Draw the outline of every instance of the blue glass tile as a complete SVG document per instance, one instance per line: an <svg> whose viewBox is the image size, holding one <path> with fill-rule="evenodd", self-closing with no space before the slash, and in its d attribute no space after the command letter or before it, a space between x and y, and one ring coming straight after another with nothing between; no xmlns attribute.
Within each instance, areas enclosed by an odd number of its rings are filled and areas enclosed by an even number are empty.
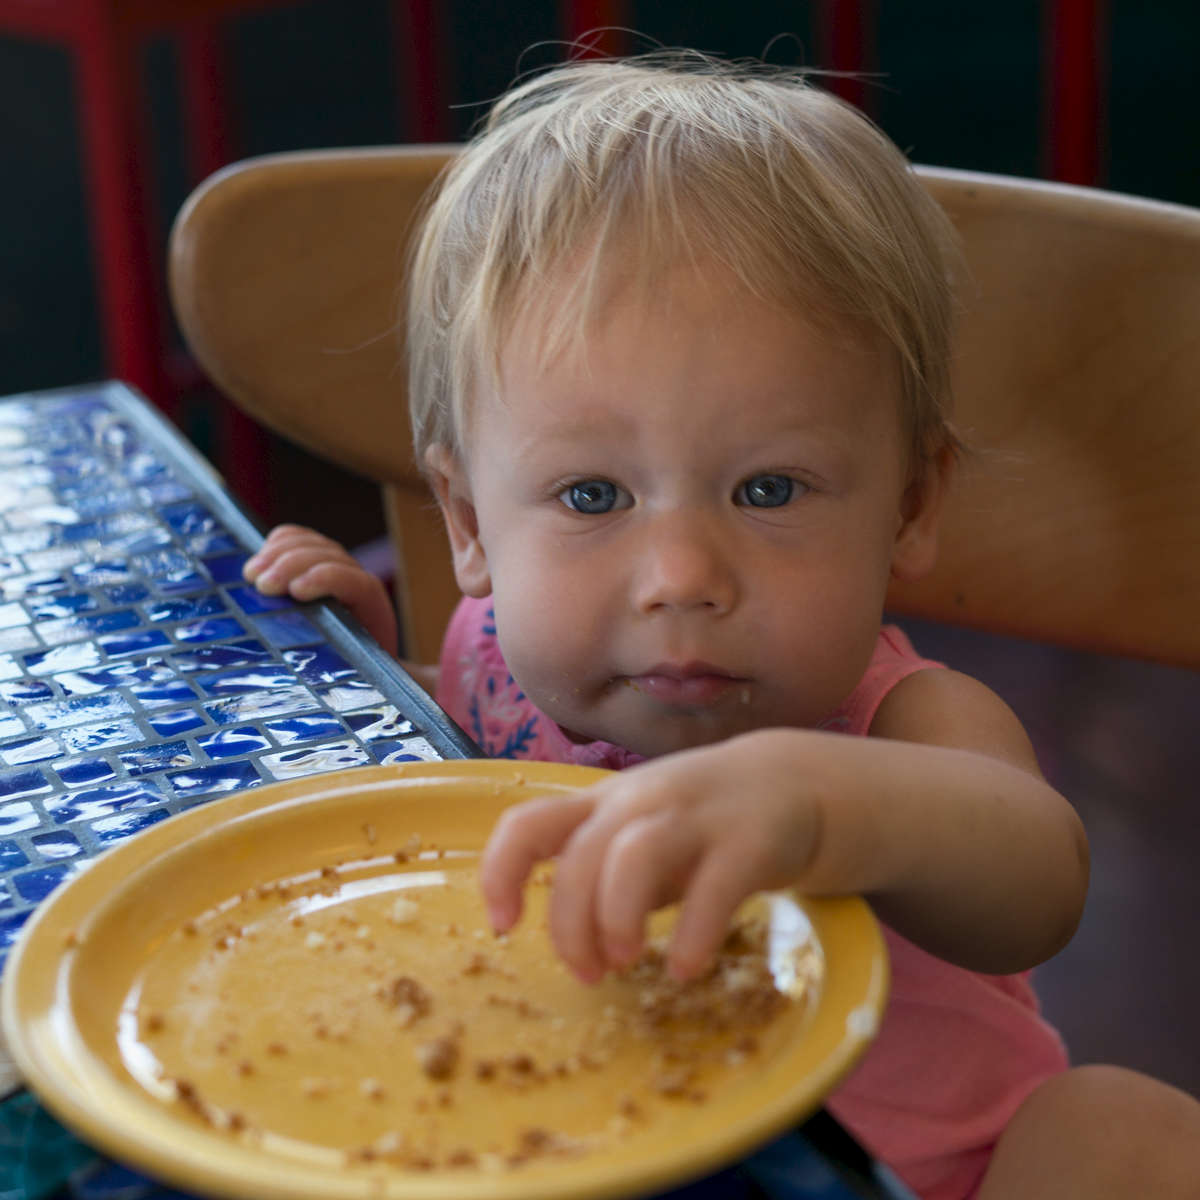
<svg viewBox="0 0 1200 1200"><path fill-rule="evenodd" d="M172 741L143 746L121 752L118 756L131 776L146 774L167 768L185 766L195 761L195 756L183 741Z"/></svg>
<svg viewBox="0 0 1200 1200"><path fill-rule="evenodd" d="M294 609L275 613L260 615L252 618L253 624L260 635L269 643L279 649L286 649L306 645L323 640L323 635L301 611Z"/></svg>
<svg viewBox="0 0 1200 1200"><path fill-rule="evenodd" d="M282 780L361 765L370 761L365 749L355 741L347 740L294 749L271 755L264 755L260 761L275 780Z"/></svg>
<svg viewBox="0 0 1200 1200"><path fill-rule="evenodd" d="M68 617L41 622L36 626L38 635L46 645L53 646L79 640L92 636L92 632L84 623L81 617L73 615Z"/></svg>
<svg viewBox="0 0 1200 1200"><path fill-rule="evenodd" d="M267 663L263 665L239 670L224 671L199 679L200 687L210 696L238 695L261 690L292 685L296 682L293 673L278 664Z"/></svg>
<svg viewBox="0 0 1200 1200"><path fill-rule="evenodd" d="M142 583L131 582L117 585L104 589L104 594L110 603L116 605L136 604L150 596L150 589Z"/></svg>
<svg viewBox="0 0 1200 1200"><path fill-rule="evenodd" d="M172 785L182 797L231 792L258 785L262 780L252 762L241 762L202 766L174 773L169 776Z"/></svg>
<svg viewBox="0 0 1200 1200"><path fill-rule="evenodd" d="M243 566L250 554L244 553L221 555L204 559L204 563L214 580L220 583L240 583L243 579Z"/></svg>
<svg viewBox="0 0 1200 1200"><path fill-rule="evenodd" d="M196 694L184 679L172 678L159 683L150 683L132 687L131 691L144 708L151 709L192 699Z"/></svg>
<svg viewBox="0 0 1200 1200"><path fill-rule="evenodd" d="M57 742L50 736L34 736L8 742L0 746L0 758L6 765L13 766L47 760L58 756L60 752Z"/></svg>
<svg viewBox="0 0 1200 1200"><path fill-rule="evenodd" d="M84 642L58 646L40 653L25 655L23 660L26 671L32 675L48 675L60 672L77 670L96 665L100 662L100 651L94 642Z"/></svg>
<svg viewBox="0 0 1200 1200"><path fill-rule="evenodd" d="M101 613L84 615L80 619L83 624L93 632L98 634L115 632L120 630L131 629L141 623L139 615L130 609L121 609Z"/></svg>
<svg viewBox="0 0 1200 1200"><path fill-rule="evenodd" d="M51 687L45 682L28 680L0 683L0 700L8 704L19 705L52 697L54 693Z"/></svg>
<svg viewBox="0 0 1200 1200"><path fill-rule="evenodd" d="M97 757L66 760L51 764L58 777L70 788L79 788L85 785L98 783L115 778L116 773L114 768L106 759Z"/></svg>
<svg viewBox="0 0 1200 1200"><path fill-rule="evenodd" d="M178 641L191 644L243 637L246 631L236 619L230 617L204 618L203 619L187 622L176 627L173 632Z"/></svg>
<svg viewBox="0 0 1200 1200"><path fill-rule="evenodd" d="M166 504L183 499L192 494L192 489L184 484L175 480L165 479L141 490L141 495L147 503L154 505Z"/></svg>
<svg viewBox="0 0 1200 1200"><path fill-rule="evenodd" d="M320 737L336 736L343 732L343 725L329 713L319 712L293 716L265 722L264 726L279 744L287 745Z"/></svg>
<svg viewBox="0 0 1200 1200"><path fill-rule="evenodd" d="M60 534L54 529L40 528L15 531L0 535L0 552L13 555L27 556L32 552L40 551L54 545Z"/></svg>
<svg viewBox="0 0 1200 1200"><path fill-rule="evenodd" d="M48 549L27 553L22 556L27 566L33 571L61 571L65 568L74 566L85 558L84 551L75 547L52 547Z"/></svg>
<svg viewBox="0 0 1200 1200"><path fill-rule="evenodd" d="M187 540L187 547L193 553L199 556L211 555L241 549L240 542L226 531L213 531L190 536Z"/></svg>
<svg viewBox="0 0 1200 1200"><path fill-rule="evenodd" d="M183 709L175 711L156 713L147 717L148 722L158 735L164 737L173 737L188 731L204 726L206 722L203 716L193 709Z"/></svg>
<svg viewBox="0 0 1200 1200"><path fill-rule="evenodd" d="M158 526L106 540L105 551L127 554L142 554L153 551L157 547L169 544L172 540L168 531Z"/></svg>
<svg viewBox="0 0 1200 1200"><path fill-rule="evenodd" d="M6 909L12 907L14 900L14 895L6 885L3 879L0 879L0 910Z"/></svg>
<svg viewBox="0 0 1200 1200"><path fill-rule="evenodd" d="M27 496L25 505L11 510L7 516L13 529L41 526L72 527L86 519L73 504L69 506L55 502L53 490L40 488L35 495Z"/></svg>
<svg viewBox="0 0 1200 1200"><path fill-rule="evenodd" d="M216 733L196 738L197 744L210 758L217 760L249 755L261 750L270 749L271 743L257 728L251 726L237 729L220 729Z"/></svg>
<svg viewBox="0 0 1200 1200"><path fill-rule="evenodd" d="M155 601L144 606L143 611L150 622L161 622L190 620L225 612L226 606L220 593L210 592L196 596Z"/></svg>
<svg viewBox="0 0 1200 1200"><path fill-rule="evenodd" d="M64 825L80 820L91 820L131 808L144 808L163 803L166 798L159 789L149 782L125 781L51 796L43 802L46 809L56 823Z"/></svg>
<svg viewBox="0 0 1200 1200"><path fill-rule="evenodd" d="M150 656L143 660L130 660L106 663L102 666L56 675L54 680L66 695L89 695L124 686L163 682L177 678L176 672L160 657Z"/></svg>
<svg viewBox="0 0 1200 1200"><path fill-rule="evenodd" d="M0 771L0 800L43 793L51 789L42 768L33 767L4 771ZM5 808L0 808L0 813L6 812Z"/></svg>
<svg viewBox="0 0 1200 1200"><path fill-rule="evenodd" d="M44 595L62 591L68 591L73 585L59 572L33 572L19 576L6 578L3 585L3 593L6 599L20 598L29 595Z"/></svg>
<svg viewBox="0 0 1200 1200"><path fill-rule="evenodd" d="M423 761L422 756L413 753L400 742L378 742L370 745L370 752L377 762L382 765L392 765L403 762Z"/></svg>
<svg viewBox="0 0 1200 1200"><path fill-rule="evenodd" d="M146 652L170 646L170 639L159 630L145 630L129 634L105 636L96 639L110 657Z"/></svg>
<svg viewBox="0 0 1200 1200"><path fill-rule="evenodd" d="M71 727L63 730L61 734L66 751L70 754L83 754L142 740L143 736L133 720L118 720L96 725Z"/></svg>
<svg viewBox="0 0 1200 1200"><path fill-rule="evenodd" d="M162 510L161 516L176 533L183 535L211 531L220 527L218 520L206 506L198 502L170 505Z"/></svg>
<svg viewBox="0 0 1200 1200"><path fill-rule="evenodd" d="M41 901L55 889L70 872L70 866L63 864L51 865L11 876L11 880L20 896L29 901Z"/></svg>
<svg viewBox="0 0 1200 1200"><path fill-rule="evenodd" d="M32 908L14 913L0 914L0 947L6 950L12 946L20 932L21 928L32 914Z"/></svg>
<svg viewBox="0 0 1200 1200"><path fill-rule="evenodd" d="M157 457L147 451L139 451L124 463L124 468L130 481L147 485L147 494L152 489L156 489L173 482L168 478L164 478L167 468ZM154 506L169 502L165 500L156 500ZM181 496L172 496L172 499L179 499Z"/></svg>
<svg viewBox="0 0 1200 1200"><path fill-rule="evenodd" d="M0 682L18 677L23 673L21 667L11 654L0 654Z"/></svg>
<svg viewBox="0 0 1200 1200"><path fill-rule="evenodd" d="M339 654L327 645L286 651L282 657L304 682L315 685L335 683L358 676L358 672Z"/></svg>
<svg viewBox="0 0 1200 1200"><path fill-rule="evenodd" d="M56 829L51 831L33 836L31 841L39 855L45 860L52 861L74 857L82 853L83 848L76 837L66 829Z"/></svg>
<svg viewBox="0 0 1200 1200"><path fill-rule="evenodd" d="M187 590L196 590L209 584L209 578L197 569L192 559L180 551L168 550L138 556L129 561L132 570L152 580L161 591L168 592Z"/></svg>
<svg viewBox="0 0 1200 1200"><path fill-rule="evenodd" d="M218 669L224 667L234 667L269 660L271 655L261 643L251 640L227 645L203 646L174 654L170 660L179 670L189 672Z"/></svg>
<svg viewBox="0 0 1200 1200"><path fill-rule="evenodd" d="M16 713L0 711L0 740L19 735L26 730L26 725Z"/></svg>
<svg viewBox="0 0 1200 1200"><path fill-rule="evenodd" d="M7 652L16 652L30 649L41 644L37 635L30 626L21 626L0 629L0 651Z"/></svg>
<svg viewBox="0 0 1200 1200"><path fill-rule="evenodd" d="M314 696L304 687L294 686L267 692L259 692L227 697L205 703L203 707L215 724L222 725L231 724L277 716L312 708L315 704Z"/></svg>
<svg viewBox="0 0 1200 1200"><path fill-rule="evenodd" d="M381 764L386 765L408 761L440 761L442 756L427 739L418 736L395 742L381 742L373 743L370 748L372 753Z"/></svg>
<svg viewBox="0 0 1200 1200"><path fill-rule="evenodd" d="M363 741L368 742L384 738L397 738L410 734L414 731L413 723L401 715L394 705L385 704L371 708L344 713L344 719L351 730Z"/></svg>
<svg viewBox="0 0 1200 1200"><path fill-rule="evenodd" d="M90 593L81 592L56 596L51 599L29 602L28 606L34 619L46 620L68 616L95 609L99 604Z"/></svg>
<svg viewBox="0 0 1200 1200"><path fill-rule="evenodd" d="M0 841L0 872L6 873L29 862L27 856L17 843L12 841Z"/></svg>
<svg viewBox="0 0 1200 1200"><path fill-rule="evenodd" d="M73 569L72 574L75 585L92 586L119 584L136 580L137 570L130 564L115 560L91 561L81 563Z"/></svg>
<svg viewBox="0 0 1200 1200"><path fill-rule="evenodd" d="M25 707L24 714L36 729L43 730L56 729L89 721L114 720L132 713L129 703L120 693L102 693L83 696L74 696L62 701L31 703Z"/></svg>
<svg viewBox="0 0 1200 1200"><path fill-rule="evenodd" d="M384 698L377 688L362 679L349 679L331 687L318 689L318 693L324 702L332 709L338 712L343 712L382 703Z"/></svg>
<svg viewBox="0 0 1200 1200"><path fill-rule="evenodd" d="M5 629L26 624L30 621L30 615L22 604L14 602L10 603L0 604L0 629Z"/></svg>
<svg viewBox="0 0 1200 1200"><path fill-rule="evenodd" d="M252 586L247 585L227 588L228 594L241 609L245 613L249 615L280 610L295 607L295 601L288 596L269 596L265 595Z"/></svg>
<svg viewBox="0 0 1200 1200"><path fill-rule="evenodd" d="M138 506L137 496L130 489L119 489L102 494L94 492L90 493L71 493L71 502L83 519L90 519L124 511Z"/></svg>
<svg viewBox="0 0 1200 1200"><path fill-rule="evenodd" d="M103 844L127 837L166 818L170 814L163 807L154 810L129 812L91 822L91 829Z"/></svg>

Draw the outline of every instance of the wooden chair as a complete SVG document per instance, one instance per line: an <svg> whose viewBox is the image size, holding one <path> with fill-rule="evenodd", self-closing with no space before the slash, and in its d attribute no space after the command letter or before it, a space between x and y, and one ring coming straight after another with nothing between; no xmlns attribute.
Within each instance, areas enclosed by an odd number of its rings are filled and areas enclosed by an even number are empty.
<svg viewBox="0 0 1200 1200"><path fill-rule="evenodd" d="M957 424L973 448L951 496L938 568L930 577L891 596L892 612L1092 650L1200 668L1200 211L1097 191L942 169L920 168L921 177L961 231L969 268L956 369ZM178 319L195 355L217 384L252 416L313 451L380 482L396 555L404 645L410 658L434 662L443 629L456 595L439 516L410 457L399 319L404 254L415 208L454 148L428 146L289 154L238 163L204 182L179 214L170 244L170 282Z"/></svg>

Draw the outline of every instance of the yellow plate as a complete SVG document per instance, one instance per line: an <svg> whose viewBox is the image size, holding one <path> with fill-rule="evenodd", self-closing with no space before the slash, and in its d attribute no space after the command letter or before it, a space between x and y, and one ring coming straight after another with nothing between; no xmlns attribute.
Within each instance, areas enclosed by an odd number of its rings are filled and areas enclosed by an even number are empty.
<svg viewBox="0 0 1200 1200"><path fill-rule="evenodd" d="M216 801L159 824L103 855L38 909L6 963L2 1023L19 1069L50 1110L101 1151L178 1187L216 1196L278 1200L609 1197L663 1190L734 1160L807 1117L855 1064L879 1024L888 979L879 927L860 898L817 900L776 893L747 902L767 929L764 961L784 991L816 965L805 1000L789 1000L760 1029L707 1032L685 1045L671 1023L649 1033L645 994L626 978L587 989L556 960L543 929L547 868L527 890L527 914L509 940L487 934L475 883L475 862L499 809L522 798L585 786L603 775L596 769L550 764L469 761L368 768L285 782Z"/></svg>

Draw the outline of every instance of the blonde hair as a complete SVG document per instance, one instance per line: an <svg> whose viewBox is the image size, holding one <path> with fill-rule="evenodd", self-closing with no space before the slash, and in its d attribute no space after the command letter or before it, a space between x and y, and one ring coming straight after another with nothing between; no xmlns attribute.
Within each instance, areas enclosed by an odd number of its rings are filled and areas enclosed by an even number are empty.
<svg viewBox="0 0 1200 1200"><path fill-rule="evenodd" d="M410 265L408 316L411 415L418 462L432 442L461 451L470 397L484 370L496 371L501 350L517 321L532 314L542 321L543 349L552 354L572 332L581 334L619 266L648 289L681 259L717 263L757 296L878 335L897 352L913 466L957 442L948 423L954 239L950 224L895 145L857 110L811 84L805 72L729 63L692 53L621 60L584 60L556 68L513 89L495 104L478 134L451 163L424 219ZM549 283L570 283L566 304L557 289L553 311L542 301Z"/></svg>

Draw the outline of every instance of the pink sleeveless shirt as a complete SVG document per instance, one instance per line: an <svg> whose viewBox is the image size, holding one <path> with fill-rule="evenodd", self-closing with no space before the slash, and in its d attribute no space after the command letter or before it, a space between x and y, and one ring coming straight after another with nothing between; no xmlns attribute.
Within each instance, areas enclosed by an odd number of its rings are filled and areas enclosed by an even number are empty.
<svg viewBox="0 0 1200 1200"><path fill-rule="evenodd" d="M1041 1081L1067 1068L1066 1054L1058 1034L1041 1016L1029 975L993 976L967 971L927 953L884 926L892 973L889 1000L879 1035L854 1073L827 1101L827 1108L877 1157L888 1164L925 1200L955 1200L975 1194L998 1136L1020 1104ZM437 700L489 756L565 762L619 769L641 762L640 757L607 742L574 743L523 695L508 671L497 642L489 600L464 599L456 610L443 645ZM942 665L919 657L904 634L895 626L882 627L871 663L854 692L819 727L865 737L879 705L894 685L913 672Z"/></svg>

